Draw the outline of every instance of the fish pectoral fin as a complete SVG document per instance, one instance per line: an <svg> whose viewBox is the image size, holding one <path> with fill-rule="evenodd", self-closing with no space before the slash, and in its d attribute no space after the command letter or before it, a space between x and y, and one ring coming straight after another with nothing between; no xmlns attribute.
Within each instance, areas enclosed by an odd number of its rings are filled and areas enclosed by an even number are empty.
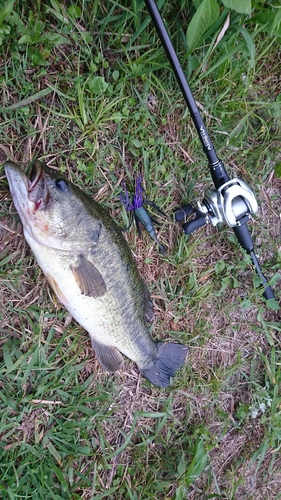
<svg viewBox="0 0 281 500"><path fill-rule="evenodd" d="M98 342L92 338L91 339L92 346L94 350L100 363L105 370L109 372L114 372L120 369L122 365L123 361L123 357L117 348L110 346L105 345Z"/></svg>
<svg viewBox="0 0 281 500"><path fill-rule="evenodd" d="M71 270L74 276L76 282L82 294L91 297L95 298L102 297L107 291L106 284L101 274L95 266L89 261L81 255L77 259L77 264L71 266Z"/></svg>

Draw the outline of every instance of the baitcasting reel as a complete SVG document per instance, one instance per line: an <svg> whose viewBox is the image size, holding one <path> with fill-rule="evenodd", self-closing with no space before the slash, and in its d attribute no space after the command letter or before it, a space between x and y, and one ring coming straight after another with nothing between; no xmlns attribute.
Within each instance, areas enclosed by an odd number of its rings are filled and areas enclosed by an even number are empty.
<svg viewBox="0 0 281 500"><path fill-rule="evenodd" d="M205 196L202 202L197 201L197 208L190 204L184 205L175 212L175 220L179 222L185 221L187 217L193 214L196 216L191 220L186 222L182 225L185 234L189 234L205 224L210 223L214 226L221 224L225 224L232 228L234 228L248 221L251 216L257 213L258 209L258 205L254 194L247 184L237 178L226 182L217 189L209 189L205 192Z"/></svg>

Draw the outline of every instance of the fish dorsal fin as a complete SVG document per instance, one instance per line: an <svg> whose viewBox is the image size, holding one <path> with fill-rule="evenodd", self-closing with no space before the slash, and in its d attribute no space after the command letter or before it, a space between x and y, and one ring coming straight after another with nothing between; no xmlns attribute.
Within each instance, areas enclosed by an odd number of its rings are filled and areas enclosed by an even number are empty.
<svg viewBox="0 0 281 500"><path fill-rule="evenodd" d="M77 258L77 263L70 268L73 274L77 284L82 294L91 297L95 298L102 297L106 293L107 289L106 284L101 274L95 266L89 261L81 255Z"/></svg>
<svg viewBox="0 0 281 500"><path fill-rule="evenodd" d="M145 283L143 283L144 295L144 310L145 318L146 322L150 323L153 320L154 316L154 310L153 303L151 299L150 293Z"/></svg>
<svg viewBox="0 0 281 500"><path fill-rule="evenodd" d="M105 345L98 342L95 339L91 338L92 346L94 349L100 363L105 370L109 372L114 372L120 369L122 365L123 361L123 357L116 347L109 346Z"/></svg>

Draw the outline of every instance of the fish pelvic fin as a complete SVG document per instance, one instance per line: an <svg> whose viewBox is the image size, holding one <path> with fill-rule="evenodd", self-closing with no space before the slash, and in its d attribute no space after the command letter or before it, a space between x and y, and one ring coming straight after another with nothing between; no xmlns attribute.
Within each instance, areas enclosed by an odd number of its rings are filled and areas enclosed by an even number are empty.
<svg viewBox="0 0 281 500"><path fill-rule="evenodd" d="M162 343L158 342L157 345L157 356L152 366L148 368L144 369L140 369L141 373L152 383L157 386L164 387L168 387L170 384L170 377L173 377L178 369L184 364L186 357L188 353L188 348L184 345L173 343Z"/></svg>
<svg viewBox="0 0 281 500"><path fill-rule="evenodd" d="M109 372L115 372L121 368L123 363L123 355L119 352L117 348L110 346L105 345L96 341L96 340L91 337L92 346L102 367Z"/></svg>

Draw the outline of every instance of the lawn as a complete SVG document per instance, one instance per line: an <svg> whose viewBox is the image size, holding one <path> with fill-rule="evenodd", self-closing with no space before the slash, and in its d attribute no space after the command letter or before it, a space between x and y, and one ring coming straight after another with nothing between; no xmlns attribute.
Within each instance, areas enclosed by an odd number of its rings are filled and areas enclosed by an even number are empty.
<svg viewBox="0 0 281 500"><path fill-rule="evenodd" d="M213 187L205 155L184 101L143 1L86 0L74 2L0 1L0 117L0 495L4 500L25 499L54 500L79 499L154 500L183 499L270 500L281 498L281 399L280 282L281 96L280 65L281 11L278 1L269 4L256 0L235 3L250 7L250 13L233 11L234 1L202 0L209 21L202 27L198 22L199 0L160 1L159 6L195 98L217 152L231 178L238 177L251 186L257 198L260 210L249 226L262 268L276 294L276 300L264 301L259 279L255 274L249 256L242 251L231 228L207 225L186 237L172 215L178 206L203 199L206 188ZM35 157L60 170L64 175L107 208L120 227L127 228L131 219L119 199L124 181L132 191L137 177L141 176L147 199L156 204L166 216L153 210L159 241L169 249L164 257L145 230L140 238L134 224L124 233L154 302L155 318L151 331L153 338L180 342L191 348L187 361L168 389L159 389L142 377L133 362L126 358L124 370L112 375L104 372L94 354L88 334L69 315L53 293L23 237L21 223L12 202L3 165L8 158L25 167Z"/></svg>

